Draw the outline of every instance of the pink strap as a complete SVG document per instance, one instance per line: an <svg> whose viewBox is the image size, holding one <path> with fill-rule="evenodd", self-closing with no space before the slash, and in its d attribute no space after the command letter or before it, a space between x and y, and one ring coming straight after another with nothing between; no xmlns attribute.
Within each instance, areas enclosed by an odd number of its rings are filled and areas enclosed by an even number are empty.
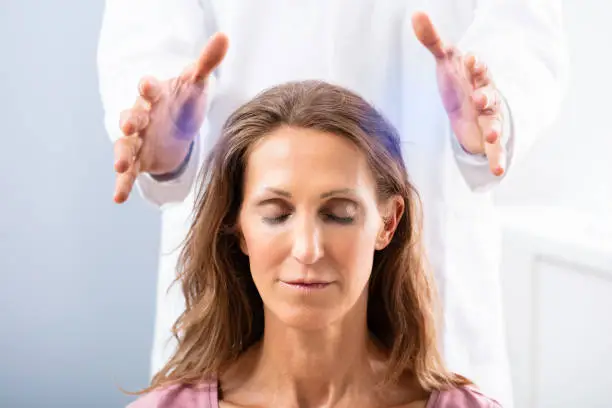
<svg viewBox="0 0 612 408"><path fill-rule="evenodd" d="M209 383L209 389L207 393L208 397L208 406L206 407L213 408L219 408L218 399L219 401L218 390L218 382L214 381Z"/></svg>

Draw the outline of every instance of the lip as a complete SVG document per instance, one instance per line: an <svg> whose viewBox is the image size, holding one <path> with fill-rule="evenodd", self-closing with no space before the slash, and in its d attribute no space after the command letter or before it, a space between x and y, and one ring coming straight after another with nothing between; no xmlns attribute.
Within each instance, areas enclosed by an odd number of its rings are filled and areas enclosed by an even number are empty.
<svg viewBox="0 0 612 408"><path fill-rule="evenodd" d="M295 289L307 291L313 291L320 290L324 289L332 284L332 282L324 281L307 281L303 280L285 281L279 281L284 285Z"/></svg>

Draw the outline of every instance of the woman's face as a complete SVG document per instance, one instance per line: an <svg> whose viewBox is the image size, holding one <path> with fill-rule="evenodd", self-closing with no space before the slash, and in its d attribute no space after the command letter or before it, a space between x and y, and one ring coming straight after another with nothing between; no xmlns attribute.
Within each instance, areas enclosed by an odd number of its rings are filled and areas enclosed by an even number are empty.
<svg viewBox="0 0 612 408"><path fill-rule="evenodd" d="M267 313L271 313L289 326L314 329L342 319L361 299L365 305L367 293L366 287L371 273L374 251L385 247L389 242L403 208L402 199L394 197L386 203L378 203L375 183L364 154L347 138L315 130L282 127L260 140L251 150L245 171L243 200L238 224L242 235L242 249L249 257L253 280L262 298ZM389 217L391 222L383 222L383 217Z"/></svg>

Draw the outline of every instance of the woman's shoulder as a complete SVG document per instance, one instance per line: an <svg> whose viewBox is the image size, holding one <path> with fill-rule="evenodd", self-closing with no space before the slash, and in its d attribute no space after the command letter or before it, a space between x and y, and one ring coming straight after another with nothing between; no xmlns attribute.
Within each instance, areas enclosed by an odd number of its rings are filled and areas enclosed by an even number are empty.
<svg viewBox="0 0 612 408"><path fill-rule="evenodd" d="M463 386L441 391L435 391L431 396L426 408L502 408L498 402L491 398L486 396L475 387L467 386Z"/></svg>
<svg viewBox="0 0 612 408"><path fill-rule="evenodd" d="M197 385L175 385L154 390L142 396L127 406L127 408L218 408L218 402L217 386L216 382L208 382Z"/></svg>

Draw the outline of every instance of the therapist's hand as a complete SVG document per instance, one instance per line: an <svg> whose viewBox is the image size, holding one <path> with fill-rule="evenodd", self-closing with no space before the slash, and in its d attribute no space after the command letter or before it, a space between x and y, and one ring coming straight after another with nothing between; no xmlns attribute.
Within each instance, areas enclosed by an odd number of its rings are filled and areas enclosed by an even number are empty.
<svg viewBox="0 0 612 408"><path fill-rule="evenodd" d="M120 127L124 135L114 145L116 180L114 199L118 204L127 200L138 174L145 172L154 175L166 175L171 174L181 167L187 156L191 145L203 122L207 100L207 91L208 77L224 58L228 48L228 40L225 35L218 33L212 37L203 49L197 60L176 77L165 81L150 77L143 78L138 86L140 95L131 109L121 112Z"/></svg>
<svg viewBox="0 0 612 408"><path fill-rule="evenodd" d="M505 154L501 141L502 121L501 98L484 63L476 60L475 55L462 55L458 49L443 43L437 31L426 14L420 12L414 14L412 21L415 33L419 41L432 53L436 60L438 84L444 107L449 117L453 131L464 149L469 153L486 156L492 173L497 176L502 175L506 169Z"/></svg>

